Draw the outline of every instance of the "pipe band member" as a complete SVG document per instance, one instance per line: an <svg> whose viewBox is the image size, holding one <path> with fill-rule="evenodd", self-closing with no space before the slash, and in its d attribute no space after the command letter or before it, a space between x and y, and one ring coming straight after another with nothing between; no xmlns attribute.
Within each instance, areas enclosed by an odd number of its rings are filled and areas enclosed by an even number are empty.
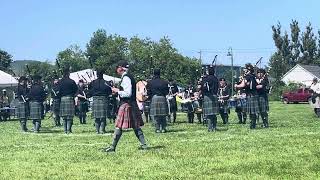
<svg viewBox="0 0 320 180"><path fill-rule="evenodd" d="M93 81L89 84L89 96L94 98L93 99L92 109L93 117L95 118L95 122L96 132L98 134L102 133L102 134L106 133L106 128L107 122L106 122L108 107L108 98L112 93L111 87L109 83L103 79L103 71L99 70L97 72L97 79Z"/></svg>
<svg viewBox="0 0 320 180"><path fill-rule="evenodd" d="M239 85L235 84L235 88L240 89L245 89L246 97L246 111L249 115L250 121L250 129L255 129L256 127L257 113L259 113L259 97L257 93L257 89L256 88L257 84L253 66L249 63L250 64L246 64L245 67L244 72L245 70L245 76L243 80Z"/></svg>
<svg viewBox="0 0 320 180"><path fill-rule="evenodd" d="M169 83L166 81L160 78L160 73L161 75L160 69L154 69L154 77L147 85L147 92L149 97L151 97L150 114L150 116L154 119L155 123L156 134L157 133L165 133L166 131L167 121L166 119L169 113L169 109L168 104L166 97L168 95L169 91Z"/></svg>
<svg viewBox="0 0 320 180"><path fill-rule="evenodd" d="M52 108L54 119L55 126L61 126L60 117L60 103L61 99L59 89L59 80L58 76L54 76L54 80L53 81L51 93L52 103Z"/></svg>
<svg viewBox="0 0 320 180"><path fill-rule="evenodd" d="M267 77L266 76L266 71L263 69L258 69L257 74L257 87L256 85L257 90L259 106L259 113L261 116L263 123L263 127L268 129L269 125L268 119L269 105L268 95L269 91L269 81Z"/></svg>
<svg viewBox="0 0 320 180"><path fill-rule="evenodd" d="M218 107L219 108L217 95L218 91L219 83L217 78L214 74L215 72L213 67L209 67L208 70L208 75L204 77L202 82L201 85L201 90L203 97L203 113L204 117L208 120L208 131L213 133L216 129L217 121Z"/></svg>
<svg viewBox="0 0 320 180"><path fill-rule="evenodd" d="M29 92L29 88L27 88L27 79L24 75L19 78L19 82L17 90L17 96L19 103L18 101L17 112L17 117L18 117L20 121L21 129L23 132L27 132L28 131L27 127L28 111L28 105L29 107L27 96Z"/></svg>
<svg viewBox="0 0 320 180"><path fill-rule="evenodd" d="M113 141L111 145L104 151L109 152L115 152L118 143L121 137L123 129L133 128L136 136L140 143L139 149L145 150L147 147L142 129L141 128L144 124L142 118L142 116L137 104L136 99L136 83L134 78L129 72L129 66L128 62L124 61L120 61L117 66L116 69L117 74L121 76L120 88L112 88L113 93L118 93L120 100L120 105L119 107L115 125L116 127L114 132Z"/></svg>
<svg viewBox="0 0 320 180"><path fill-rule="evenodd" d="M41 76L37 75L36 74L33 78L33 83L29 92L28 97L30 101L30 119L33 120L33 125L34 125L33 129L35 133L38 133L40 131L42 115L42 105L46 98L46 93L44 89L41 85Z"/></svg>
<svg viewBox="0 0 320 180"><path fill-rule="evenodd" d="M70 79L70 68L67 67L63 69L63 78L60 80L59 85L59 91L61 96L60 111L60 117L62 117L64 122L64 132L67 134L72 133L73 117L74 119L75 111L75 101L74 99L76 94L78 90L78 86L76 84L74 80Z"/></svg>

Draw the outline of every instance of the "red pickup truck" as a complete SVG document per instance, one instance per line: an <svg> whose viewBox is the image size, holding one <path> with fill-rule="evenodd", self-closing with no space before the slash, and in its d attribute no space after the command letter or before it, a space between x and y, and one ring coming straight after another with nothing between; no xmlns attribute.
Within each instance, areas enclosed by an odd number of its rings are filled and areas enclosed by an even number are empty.
<svg viewBox="0 0 320 180"><path fill-rule="evenodd" d="M304 88L303 88L293 91L283 93L281 98L283 102L283 103L287 104L292 102L295 103L304 102L308 102L310 99L312 95L312 93L310 89Z"/></svg>

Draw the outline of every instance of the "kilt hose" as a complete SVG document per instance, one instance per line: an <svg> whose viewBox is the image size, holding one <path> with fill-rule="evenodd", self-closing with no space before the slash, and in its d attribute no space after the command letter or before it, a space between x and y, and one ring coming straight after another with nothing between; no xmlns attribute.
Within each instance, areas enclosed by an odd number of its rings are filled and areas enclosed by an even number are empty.
<svg viewBox="0 0 320 180"><path fill-rule="evenodd" d="M154 95L152 98L150 108L150 116L154 116L152 117L159 116L168 116L169 112L169 109L167 100L165 96L160 96Z"/></svg>
<svg viewBox="0 0 320 180"><path fill-rule="evenodd" d="M104 96L94 96L93 98L93 102L92 107L93 117L97 119L98 118L105 118L107 117L108 101L106 97Z"/></svg>
<svg viewBox="0 0 320 180"><path fill-rule="evenodd" d="M20 119L27 119L28 117L28 113L29 115L28 110L28 103L21 101L19 101L17 108L16 116Z"/></svg>
<svg viewBox="0 0 320 180"><path fill-rule="evenodd" d="M55 115L59 115L60 111L60 99L53 99L52 104L52 111Z"/></svg>
<svg viewBox="0 0 320 180"><path fill-rule="evenodd" d="M259 96L247 96L246 108L246 112L251 115L256 114L260 113L259 112Z"/></svg>
<svg viewBox="0 0 320 180"><path fill-rule="evenodd" d="M217 115L219 111L218 110L219 106L218 104L218 100L217 96L211 95L213 96L206 96L205 94L203 101L203 114L206 118L206 116Z"/></svg>
<svg viewBox="0 0 320 180"><path fill-rule="evenodd" d="M42 118L42 110L41 103L39 102L31 101L30 104L30 119L35 120L41 120Z"/></svg>
<svg viewBox="0 0 320 180"><path fill-rule="evenodd" d="M115 126L120 129L128 129L130 128L137 129L144 125L144 124L141 113L138 106L136 101L131 101L133 102L123 102L119 107L117 116Z"/></svg>
<svg viewBox="0 0 320 180"><path fill-rule="evenodd" d="M259 96L258 103L259 101L259 113L265 113L269 111L269 106L268 99L264 96Z"/></svg>
<svg viewBox="0 0 320 180"><path fill-rule="evenodd" d="M73 119L73 118L75 114L75 105L74 98L70 96L65 96L61 98L60 109L60 116L64 119Z"/></svg>

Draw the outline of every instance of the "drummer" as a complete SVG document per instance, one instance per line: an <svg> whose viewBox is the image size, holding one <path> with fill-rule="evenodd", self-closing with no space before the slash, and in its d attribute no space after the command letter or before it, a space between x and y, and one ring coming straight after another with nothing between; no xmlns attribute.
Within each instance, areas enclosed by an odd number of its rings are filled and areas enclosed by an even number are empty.
<svg viewBox="0 0 320 180"><path fill-rule="evenodd" d="M237 95L236 100L237 101L235 111L237 113L238 119L238 124L246 124L247 117L246 108L246 98L245 100L246 96L245 91L244 89L240 89L237 91ZM241 75L237 84L238 85L242 83L243 78Z"/></svg>
<svg viewBox="0 0 320 180"><path fill-rule="evenodd" d="M228 123L228 119L230 111L228 105L228 100L230 96L230 87L227 85L226 80L225 78L220 78L219 81L218 99L219 101L219 113L223 121L223 124L227 124Z"/></svg>

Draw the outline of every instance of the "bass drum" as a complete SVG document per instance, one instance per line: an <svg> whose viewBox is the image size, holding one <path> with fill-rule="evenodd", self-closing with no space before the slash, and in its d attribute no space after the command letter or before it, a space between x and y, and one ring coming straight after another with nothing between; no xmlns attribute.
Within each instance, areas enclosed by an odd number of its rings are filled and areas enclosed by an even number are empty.
<svg viewBox="0 0 320 180"><path fill-rule="evenodd" d="M145 81L138 81L136 84L136 97L137 101L142 102L143 102L147 99L146 94L147 96L147 92L146 88L147 82Z"/></svg>

